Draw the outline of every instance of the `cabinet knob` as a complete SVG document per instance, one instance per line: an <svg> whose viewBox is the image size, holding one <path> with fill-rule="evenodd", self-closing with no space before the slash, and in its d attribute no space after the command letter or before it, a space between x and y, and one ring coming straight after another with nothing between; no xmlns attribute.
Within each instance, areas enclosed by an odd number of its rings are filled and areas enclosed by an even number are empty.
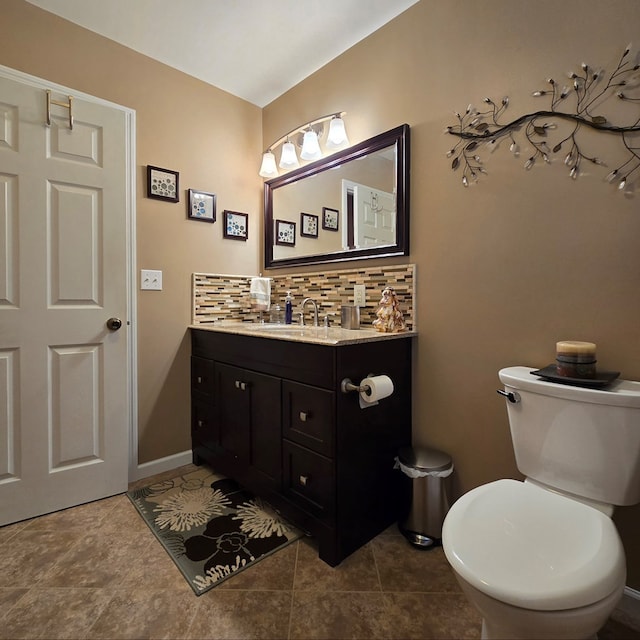
<svg viewBox="0 0 640 640"><path fill-rule="evenodd" d="M197 423L198 427L203 427L203 423L204 424L202 420L198 420Z"/></svg>
<svg viewBox="0 0 640 640"><path fill-rule="evenodd" d="M235 387L240 390L245 391L247 387L247 383L244 382L239 380L236 380L235 383Z"/></svg>
<svg viewBox="0 0 640 640"><path fill-rule="evenodd" d="M299 478L299 481L302 486L307 486L308 482L310 481L310 477L308 476L301 475Z"/></svg>
<svg viewBox="0 0 640 640"><path fill-rule="evenodd" d="M301 411L300 410L299 417L302 422L306 422L307 420L311 418L311 412Z"/></svg>
<svg viewBox="0 0 640 640"><path fill-rule="evenodd" d="M202 383L202 378L201 376L197 376L197 383L200 384Z"/></svg>

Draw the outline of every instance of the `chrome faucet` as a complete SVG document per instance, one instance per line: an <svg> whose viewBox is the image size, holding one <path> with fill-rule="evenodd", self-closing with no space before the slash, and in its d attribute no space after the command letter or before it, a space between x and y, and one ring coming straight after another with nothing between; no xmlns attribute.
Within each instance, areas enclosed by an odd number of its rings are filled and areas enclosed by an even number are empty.
<svg viewBox="0 0 640 640"><path fill-rule="evenodd" d="M310 301L313 306L314 322L314 326L317 327L319 326L318 317L318 306L316 302L312 298L308 297L303 300L300 307L303 313L304 314L305 304ZM305 315L301 315L302 324L304 324L304 316Z"/></svg>

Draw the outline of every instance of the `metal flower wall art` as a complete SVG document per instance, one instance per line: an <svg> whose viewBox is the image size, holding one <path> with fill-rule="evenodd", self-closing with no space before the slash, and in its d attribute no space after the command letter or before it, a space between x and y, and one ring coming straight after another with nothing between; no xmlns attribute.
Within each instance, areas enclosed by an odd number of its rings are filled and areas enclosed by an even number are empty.
<svg viewBox="0 0 640 640"><path fill-rule="evenodd" d="M622 191L627 191L640 177L640 66L637 53L635 61L631 60L631 44L621 55L614 70L610 72L583 63L579 71L570 71L565 82L547 78L544 88L535 90L532 95L548 103L548 108L522 115L508 122L503 122L509 103L508 96L496 101L489 97L484 98L482 107L478 109L470 104L464 113L456 113L457 124L447 127L446 132L460 139L446 155L452 160L451 168L462 172L462 183L466 187L486 172L480 154L484 148L493 151L503 139L508 143L510 152L519 159L521 151L518 140L524 140L531 151L525 154L524 169L529 170L537 163L550 163L553 155L563 158L569 177L577 180L587 163L607 167L604 161L588 152L582 134L584 128L618 137L624 147L626 160L608 173L605 179ZM613 124L604 114L609 99L625 102L623 110L615 108L626 119L626 124Z"/></svg>

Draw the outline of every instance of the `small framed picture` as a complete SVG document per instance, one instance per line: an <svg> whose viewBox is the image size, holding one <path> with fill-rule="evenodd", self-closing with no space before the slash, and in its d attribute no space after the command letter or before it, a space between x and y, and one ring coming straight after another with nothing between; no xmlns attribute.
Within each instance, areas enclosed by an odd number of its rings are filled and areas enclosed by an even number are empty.
<svg viewBox="0 0 640 640"><path fill-rule="evenodd" d="M302 212L300 215L300 225L301 223L300 235L305 237L318 238L318 228L319 216Z"/></svg>
<svg viewBox="0 0 640 640"><path fill-rule="evenodd" d="M242 240L246 241L248 238L248 214L225 210L224 212L224 226L223 237L233 239Z"/></svg>
<svg viewBox="0 0 640 640"><path fill-rule="evenodd" d="M282 220L275 220L275 230L276 244L278 245L295 246L295 237L296 223Z"/></svg>
<svg viewBox="0 0 640 640"><path fill-rule="evenodd" d="M322 207L322 228L326 230L334 231L338 231L339 227L339 212L338 210L326 207Z"/></svg>
<svg viewBox="0 0 640 640"><path fill-rule="evenodd" d="M216 219L216 195L198 190L188 189L189 201L188 218L213 223Z"/></svg>
<svg viewBox="0 0 640 640"><path fill-rule="evenodd" d="M147 197L173 202L179 202L179 172L148 165L147 166Z"/></svg>

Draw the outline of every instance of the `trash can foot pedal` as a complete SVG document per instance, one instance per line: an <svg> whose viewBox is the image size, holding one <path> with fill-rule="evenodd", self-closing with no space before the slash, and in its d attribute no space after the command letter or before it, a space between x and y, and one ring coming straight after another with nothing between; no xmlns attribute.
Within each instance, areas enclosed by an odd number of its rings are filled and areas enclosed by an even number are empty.
<svg viewBox="0 0 640 640"><path fill-rule="evenodd" d="M441 545L441 539L430 537L423 534L407 530L399 526L401 532L412 546L417 548L427 550Z"/></svg>

